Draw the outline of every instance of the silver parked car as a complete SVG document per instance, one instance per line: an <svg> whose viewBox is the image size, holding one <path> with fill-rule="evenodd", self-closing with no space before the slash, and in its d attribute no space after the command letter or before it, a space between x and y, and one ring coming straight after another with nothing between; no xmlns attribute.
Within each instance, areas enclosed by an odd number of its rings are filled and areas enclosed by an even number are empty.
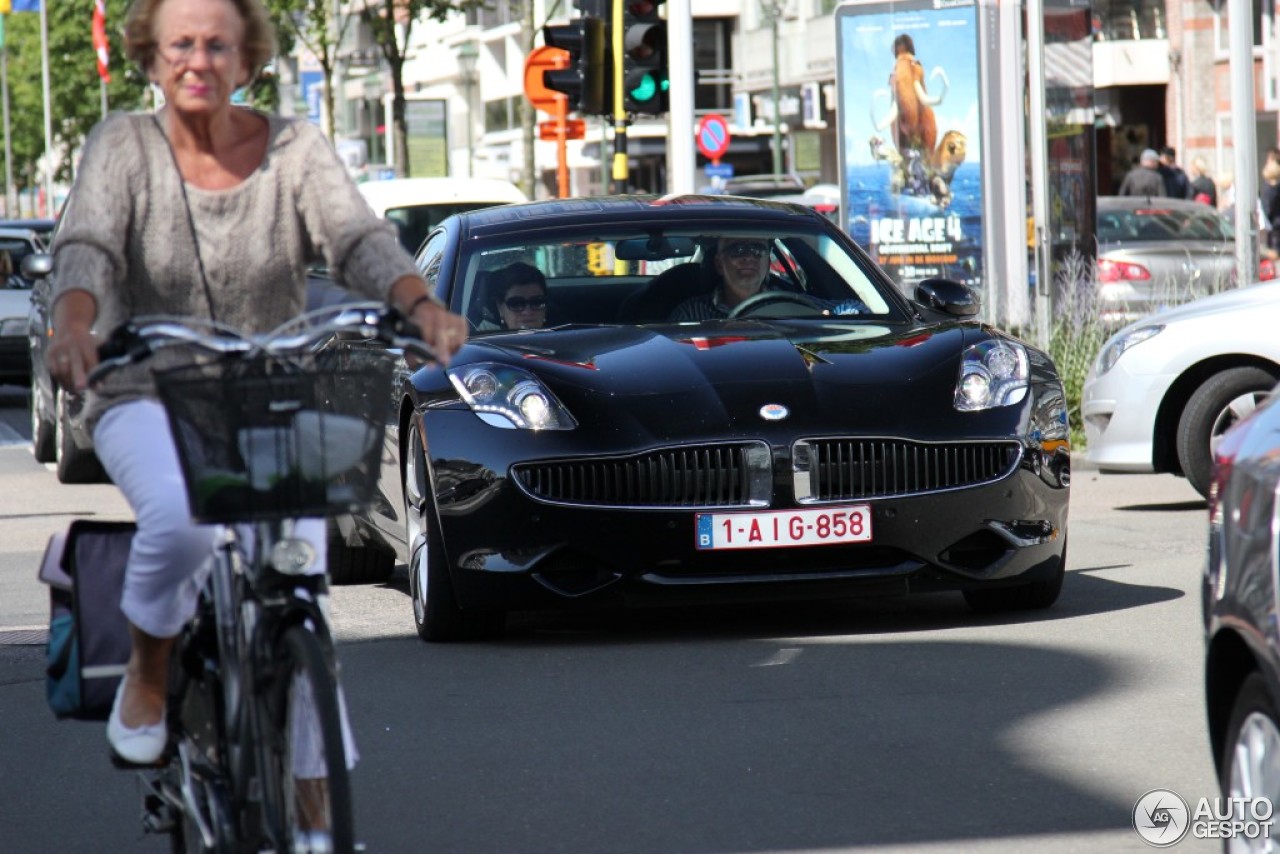
<svg viewBox="0 0 1280 854"><path fill-rule="evenodd" d="M1103 322L1122 324L1161 309L1235 287L1234 227L1228 218L1211 207L1198 202L1164 198L1101 196L1097 203L1097 292ZM1276 277L1274 263L1265 260L1257 276L1262 282Z"/></svg>

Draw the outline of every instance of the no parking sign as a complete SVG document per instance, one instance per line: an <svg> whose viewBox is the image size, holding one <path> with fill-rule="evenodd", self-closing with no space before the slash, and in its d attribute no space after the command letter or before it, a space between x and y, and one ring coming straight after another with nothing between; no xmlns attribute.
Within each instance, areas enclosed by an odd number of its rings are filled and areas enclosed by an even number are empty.
<svg viewBox="0 0 1280 854"><path fill-rule="evenodd" d="M696 128L696 145L700 153L716 164L727 151L730 144L730 137L728 124L724 117L717 114L708 114L700 119Z"/></svg>

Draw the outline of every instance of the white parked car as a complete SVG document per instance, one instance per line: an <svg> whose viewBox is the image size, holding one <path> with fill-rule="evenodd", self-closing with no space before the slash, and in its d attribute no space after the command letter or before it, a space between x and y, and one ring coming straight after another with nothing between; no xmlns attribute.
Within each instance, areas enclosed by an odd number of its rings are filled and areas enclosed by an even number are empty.
<svg viewBox="0 0 1280 854"><path fill-rule="evenodd" d="M499 204L528 201L526 194L511 182L494 179L437 177L433 178L402 178L366 182L359 185L361 193L377 215L396 223L402 244L412 254L418 250L430 230L447 216L458 213Z"/></svg>
<svg viewBox="0 0 1280 854"><path fill-rule="evenodd" d="M1106 342L1085 381L1081 406L1087 441L1087 460L1105 472L1166 472L1184 476L1203 496L1208 494L1214 449L1222 434L1270 395L1280 377L1280 284L1265 283L1227 291L1144 317L1123 328Z"/></svg>

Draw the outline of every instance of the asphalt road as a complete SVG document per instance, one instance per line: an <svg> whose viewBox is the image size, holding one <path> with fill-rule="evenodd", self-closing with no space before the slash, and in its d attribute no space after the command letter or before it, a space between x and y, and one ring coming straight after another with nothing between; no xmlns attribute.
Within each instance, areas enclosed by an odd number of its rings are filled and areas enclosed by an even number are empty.
<svg viewBox="0 0 1280 854"><path fill-rule="evenodd" d="M1069 575L1059 604L1044 613L1010 618L975 616L952 594L819 606L645 612L584 618L523 615L505 638L477 644L424 646L414 634L402 576L385 586L340 588L333 599L345 683L362 755L355 777L357 827L370 852L831 852L835 851L1078 852L1147 851L1131 825L1134 803L1151 788L1173 789L1190 802L1217 794L1204 724L1198 583L1204 554L1206 506L1183 481L1166 476L1120 476L1077 470L1072 495ZM103 725L55 721L44 704L41 642L47 595L34 576L46 539L76 515L126 516L111 486L63 486L29 455L24 397L0 397L0 848L9 853L165 851L168 840L141 835L134 779L108 766ZM1186 838L1177 851L1219 851L1219 844Z"/></svg>

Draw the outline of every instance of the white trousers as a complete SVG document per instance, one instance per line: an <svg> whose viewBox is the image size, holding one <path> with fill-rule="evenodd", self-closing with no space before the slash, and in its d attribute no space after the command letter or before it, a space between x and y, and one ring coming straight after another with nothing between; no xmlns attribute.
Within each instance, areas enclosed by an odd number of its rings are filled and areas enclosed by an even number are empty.
<svg viewBox="0 0 1280 854"><path fill-rule="evenodd" d="M211 568L211 554L221 526L195 524L190 518L187 496L167 417L159 401L141 400L116 405L106 412L94 430L94 446L104 468L134 511L137 527L128 562L121 608L130 621L145 633L161 638L174 637L194 614L199 589ZM297 522L293 535L312 544L318 558L307 573L323 573L326 568L326 535L324 519L304 519ZM251 536L250 530L241 530L242 536Z"/></svg>

